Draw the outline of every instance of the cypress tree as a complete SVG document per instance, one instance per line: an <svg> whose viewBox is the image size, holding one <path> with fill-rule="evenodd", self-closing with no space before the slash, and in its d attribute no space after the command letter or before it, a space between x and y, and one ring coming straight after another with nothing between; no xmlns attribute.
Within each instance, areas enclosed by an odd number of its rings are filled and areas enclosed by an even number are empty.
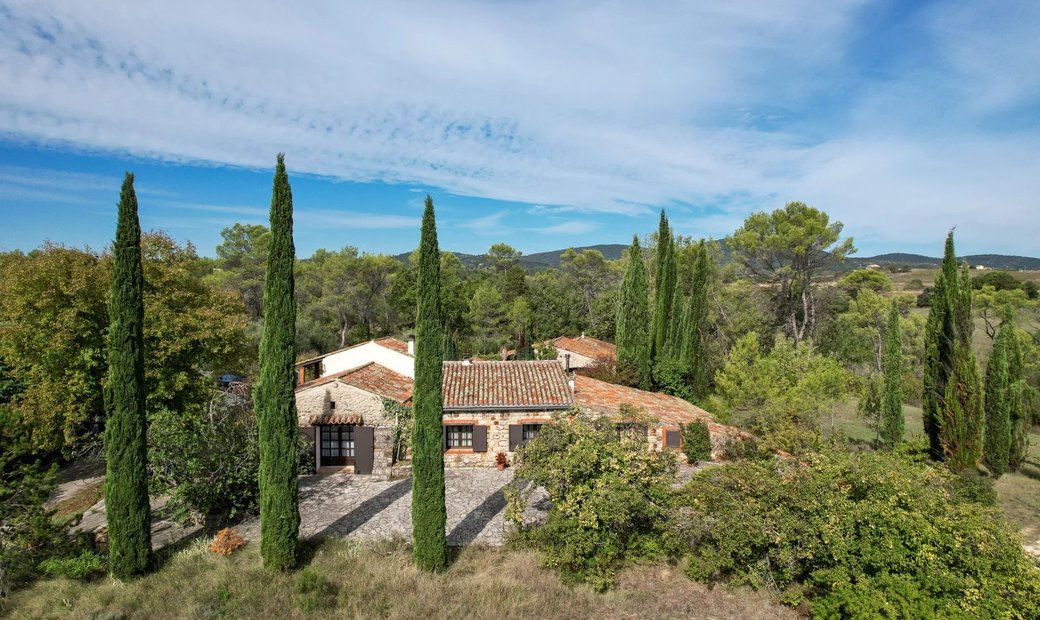
<svg viewBox="0 0 1040 620"><path fill-rule="evenodd" d="M941 423L944 416L946 387L954 368L953 355L955 337L953 301L957 297L958 277L952 230L946 240L944 256L940 271L935 281L925 333L925 347L923 405L923 419L924 429L929 441L930 455L935 460L942 460L944 455L941 437Z"/></svg>
<svg viewBox="0 0 1040 620"><path fill-rule="evenodd" d="M1007 356L1008 366L1009 404L1009 415L1012 434L1011 444L1009 452L1009 466L1011 470L1018 471L1025 460L1027 455L1029 443L1028 439L1029 423L1024 401L1025 385L1023 355L1016 325L1014 310L1009 305L1005 310L1002 320L1002 327L1007 324L1013 337L1008 338L1009 344Z"/></svg>
<svg viewBox="0 0 1040 620"><path fill-rule="evenodd" d="M693 394L697 397L703 397L707 390L707 361L705 351L705 326L708 310L708 290L711 270L706 245L702 240L698 245L691 286L691 290L683 320L683 341L680 360L689 370Z"/></svg>
<svg viewBox="0 0 1040 620"><path fill-rule="evenodd" d="M1011 340L1016 338L1013 322L1006 319L1002 322L995 339L993 349L986 368L984 462L993 476L999 477L1005 473L1009 467L1012 438L1011 411L1011 401L1014 391L1011 384L1009 370L1009 357L1012 345Z"/></svg>
<svg viewBox="0 0 1040 620"><path fill-rule="evenodd" d="M114 261L109 307L108 374L104 394L107 415L105 437L106 463L105 498L109 543L109 565L112 576L123 579L142 574L147 568L151 552L150 511L147 481L147 420L145 408L143 324L144 320L142 252L137 200L133 185L134 175L128 172L122 185L113 253Z"/></svg>
<svg viewBox="0 0 1040 620"><path fill-rule="evenodd" d="M656 260L655 289L654 288L655 304L653 322L653 340L651 352L651 359L655 361L664 354L670 329L671 314L676 278L676 271L674 242L664 210L662 210L658 234L658 244Z"/></svg>
<svg viewBox="0 0 1040 620"><path fill-rule="evenodd" d="M413 395L413 478L412 503L413 555L417 565L424 570L440 570L446 566L447 554L445 527L446 521L442 418L442 384L443 342L440 301L440 259L432 199L427 195L421 230L417 287L418 299L416 322L415 375Z"/></svg>
<svg viewBox="0 0 1040 620"><path fill-rule="evenodd" d="M954 320L953 370L947 380L940 431L944 454L951 469L958 472L974 467L982 457L983 439L983 394L977 363L971 347L972 333L974 325L971 309L972 289L969 272L965 265L953 297L952 313Z"/></svg>
<svg viewBox="0 0 1040 620"><path fill-rule="evenodd" d="M274 177L270 216L271 237L263 299L263 326L259 353L260 377L254 401L258 420L260 458L259 481L261 556L266 567L283 570L291 569L297 564L299 522L297 463L298 422L295 405L295 321L293 215L292 195L283 155L279 153Z"/></svg>
<svg viewBox="0 0 1040 620"><path fill-rule="evenodd" d="M635 235L630 249L628 266L621 285L615 337L618 365L623 369L633 371L638 386L643 389L650 389L650 356L651 340L646 271L638 238Z"/></svg>
<svg viewBox="0 0 1040 620"><path fill-rule="evenodd" d="M671 303L669 333L667 340L665 344L664 353L673 359L679 359L681 354L683 335L683 323L686 304L686 297L684 296L683 287L680 282L676 282Z"/></svg>
<svg viewBox="0 0 1040 620"><path fill-rule="evenodd" d="M900 318L897 306L893 301L886 329L886 335L882 361L884 380L880 432L881 439L889 446L893 446L903 439L905 423L902 407L903 394L902 389L902 351Z"/></svg>

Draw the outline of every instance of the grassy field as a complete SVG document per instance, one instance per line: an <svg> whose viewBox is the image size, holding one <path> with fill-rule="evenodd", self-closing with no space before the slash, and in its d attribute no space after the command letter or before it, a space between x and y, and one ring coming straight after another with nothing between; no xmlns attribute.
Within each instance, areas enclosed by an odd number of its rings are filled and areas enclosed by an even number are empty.
<svg viewBox="0 0 1040 620"><path fill-rule="evenodd" d="M363 543L342 539L330 539L311 544L309 566L328 586L305 593L299 592L300 573L271 573L260 566L257 543L250 543L230 557L218 557L207 550L203 540L171 555L158 572L125 584L106 578L87 583L60 579L40 581L31 588L14 594L0 614L16 618L305 618L348 617L403 618L570 618L593 617L624 618L797 618L795 611L771 602L765 594L706 587L689 580L680 567L665 565L641 566L624 571L618 589L602 594L583 587L568 588L551 572L541 567L537 555L531 552L467 547L442 574L426 574L415 569L404 543Z"/></svg>

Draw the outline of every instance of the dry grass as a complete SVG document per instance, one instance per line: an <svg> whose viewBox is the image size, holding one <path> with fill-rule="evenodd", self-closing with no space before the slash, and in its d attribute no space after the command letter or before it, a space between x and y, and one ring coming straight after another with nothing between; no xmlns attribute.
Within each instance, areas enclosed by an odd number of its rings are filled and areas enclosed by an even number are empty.
<svg viewBox="0 0 1040 620"><path fill-rule="evenodd" d="M31 588L13 595L6 611L13 618L295 618L318 617L447 618L504 617L570 618L591 617L630 618L797 618L793 610L774 604L763 593L709 589L688 579L678 567L662 565L634 567L623 574L618 589L601 594L584 587L567 588L553 573L541 567L533 552L475 548L465 549L445 573L429 574L416 570L404 543L361 543L337 538L313 544L309 566L332 585L319 608L303 604L295 586L299 573L271 573L261 567L255 542L228 558L208 553L203 540L172 556L158 572L125 584L107 578L90 584L60 579L39 582Z"/></svg>
<svg viewBox="0 0 1040 620"><path fill-rule="evenodd" d="M84 512L103 498L104 486L104 481L101 479L77 489L75 492L55 503L53 507L55 512L54 517L57 520L63 520L67 518Z"/></svg>
<svg viewBox="0 0 1040 620"><path fill-rule="evenodd" d="M870 444L875 440L876 433L868 425L866 421L857 411L858 399L852 398L836 405L831 412L826 413L821 419L821 424L825 435L830 436L832 432L831 426L833 421L833 434L839 433L852 442ZM903 405L905 420L905 436L909 438L923 433L922 408L907 405Z"/></svg>

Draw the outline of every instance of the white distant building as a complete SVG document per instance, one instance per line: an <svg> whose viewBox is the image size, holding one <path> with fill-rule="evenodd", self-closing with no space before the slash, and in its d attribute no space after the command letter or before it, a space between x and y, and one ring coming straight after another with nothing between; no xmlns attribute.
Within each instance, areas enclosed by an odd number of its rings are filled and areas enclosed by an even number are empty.
<svg viewBox="0 0 1040 620"><path fill-rule="evenodd" d="M319 378L342 373L371 363L375 363L392 371L410 378L414 378L414 338L410 338L407 342L388 336L351 346L299 362L295 365L298 375L299 384Z"/></svg>

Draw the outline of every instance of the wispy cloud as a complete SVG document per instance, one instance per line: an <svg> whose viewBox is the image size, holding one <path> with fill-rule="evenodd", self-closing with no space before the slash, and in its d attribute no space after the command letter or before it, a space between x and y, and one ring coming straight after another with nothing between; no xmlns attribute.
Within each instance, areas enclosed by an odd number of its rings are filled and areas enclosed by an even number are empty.
<svg viewBox="0 0 1040 620"><path fill-rule="evenodd" d="M465 220L459 223L458 226L480 234L498 234L506 230L502 220L509 215L509 210L501 210L496 212L472 219Z"/></svg>
<svg viewBox="0 0 1040 620"><path fill-rule="evenodd" d="M245 12L230 3L186 1L175 5L129 4L108 12L77 2L13 0L0 9L0 82L18 86L0 91L0 135L71 148L127 153L169 161L267 168L273 152L286 151L292 170L361 182L407 183L462 195L552 207L530 207L538 216L565 213L649 215L661 205L689 206L692 229L699 214L718 220L717 208L738 193L743 198L733 216L800 198L851 224L876 227L883 211L891 238L939 238L950 214L956 214L967 242L992 232L993 204L1023 217L1004 237L1010 250L1027 251L1040 224L1036 179L1040 179L1040 71L1039 3L1029 1L937 3L900 11L864 0L697 3L663 3L653 11L628 3L423 3L419 2L327 4L286 13L283 4L261 0ZM492 214L462 225L473 231L494 231L506 215ZM412 219L368 215L370 227L401 227ZM353 214L311 214L312 222L339 222ZM97 180L56 177L50 191L64 183L89 185Z"/></svg>
<svg viewBox="0 0 1040 620"><path fill-rule="evenodd" d="M530 229L536 232L544 234L583 234L591 232L599 228L599 225L595 222L587 220L570 220L546 226Z"/></svg>

